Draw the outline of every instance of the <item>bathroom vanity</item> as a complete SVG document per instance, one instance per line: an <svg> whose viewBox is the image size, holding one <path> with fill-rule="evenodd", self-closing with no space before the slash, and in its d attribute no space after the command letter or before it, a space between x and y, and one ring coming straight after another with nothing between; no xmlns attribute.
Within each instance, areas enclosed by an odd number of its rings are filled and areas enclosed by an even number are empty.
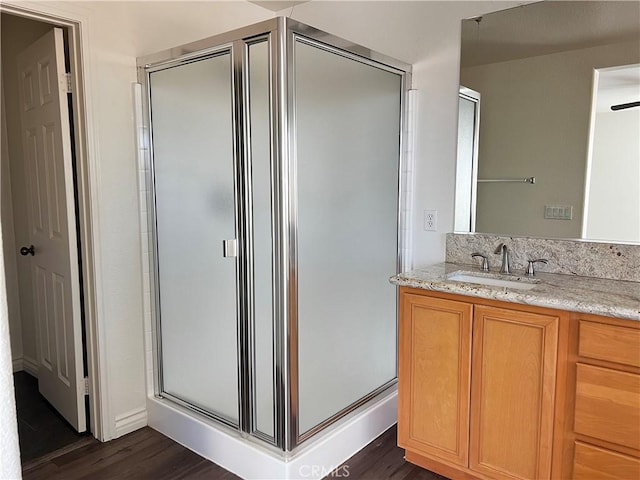
<svg viewBox="0 0 640 480"><path fill-rule="evenodd" d="M392 282L400 286L399 391L398 441L409 461L450 478L481 479L640 478L640 282L541 273L533 277L485 273L455 264L446 263L393 277ZM491 280L507 281L504 286Z"/></svg>
<svg viewBox="0 0 640 480"><path fill-rule="evenodd" d="M603 146L599 132L612 110L598 108L599 87L608 84L604 77L638 69L638 32L603 46L593 42L574 49L562 40L543 52L566 33L594 40L589 18L616 18L610 31L622 34L625 19L637 18L637 5L626 2L538 2L461 21L459 133L456 172L454 226L457 233L446 235L446 263L395 276L391 281L399 286L399 403L398 444L406 450L406 460L453 479L640 479L640 231L637 194L637 152L626 167L615 167L615 162L627 160L617 147L637 144L637 129L616 129L615 148ZM634 212L617 216L618 205L632 208ZM543 273L525 276L539 266ZM625 178L609 179L615 171ZM483 260L472 266L472 256Z"/></svg>

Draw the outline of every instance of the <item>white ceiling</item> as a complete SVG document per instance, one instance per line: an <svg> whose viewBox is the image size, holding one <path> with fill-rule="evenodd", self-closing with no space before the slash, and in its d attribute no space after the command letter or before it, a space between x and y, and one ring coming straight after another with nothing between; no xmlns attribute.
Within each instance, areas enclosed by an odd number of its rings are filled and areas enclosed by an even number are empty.
<svg viewBox="0 0 640 480"><path fill-rule="evenodd" d="M276 12L289 8L291 8L310 0L294 1L268 0L248 0L249 2L269 10Z"/></svg>
<svg viewBox="0 0 640 480"><path fill-rule="evenodd" d="M480 65L601 45L631 41L636 41L640 50L640 1L543 1L485 15L476 20L464 20L462 27L462 66Z"/></svg>
<svg viewBox="0 0 640 480"><path fill-rule="evenodd" d="M600 70L598 75L597 106L596 108L598 112L611 112L610 106L619 104L640 101L640 65L631 65L633 66L606 68ZM636 106L635 110L639 110Z"/></svg>

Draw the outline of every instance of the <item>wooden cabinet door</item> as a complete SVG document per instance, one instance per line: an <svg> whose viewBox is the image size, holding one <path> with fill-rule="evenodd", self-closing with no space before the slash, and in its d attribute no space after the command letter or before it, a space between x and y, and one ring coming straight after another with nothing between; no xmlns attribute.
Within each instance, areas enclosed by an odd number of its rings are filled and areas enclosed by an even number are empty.
<svg viewBox="0 0 640 480"><path fill-rule="evenodd" d="M555 374L557 361L558 317L476 305L474 315L473 362L470 455L470 469L497 479L532 479L541 480L550 478L551 470L555 386Z"/></svg>
<svg viewBox="0 0 640 480"><path fill-rule="evenodd" d="M400 446L410 451L426 456L439 458L466 467L468 463L468 434L470 379L472 304L428 297L404 292L401 296L400 314L399 405L398 441Z"/></svg>

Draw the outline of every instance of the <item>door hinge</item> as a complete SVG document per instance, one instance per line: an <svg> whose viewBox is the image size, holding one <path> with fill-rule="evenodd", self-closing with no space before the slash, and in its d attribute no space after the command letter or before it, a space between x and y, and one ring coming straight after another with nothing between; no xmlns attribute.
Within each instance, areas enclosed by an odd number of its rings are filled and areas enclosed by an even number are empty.
<svg viewBox="0 0 640 480"><path fill-rule="evenodd" d="M88 377L84 377L84 395L89 395L89 382Z"/></svg>
<svg viewBox="0 0 640 480"><path fill-rule="evenodd" d="M72 93L72 80L71 73L69 72L65 74L67 93Z"/></svg>

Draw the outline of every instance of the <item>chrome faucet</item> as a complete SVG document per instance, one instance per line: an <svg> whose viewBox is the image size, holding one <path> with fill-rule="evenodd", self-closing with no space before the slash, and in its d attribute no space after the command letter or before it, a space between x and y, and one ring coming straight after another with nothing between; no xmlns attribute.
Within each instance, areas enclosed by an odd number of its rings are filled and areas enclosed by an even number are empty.
<svg viewBox="0 0 640 480"><path fill-rule="evenodd" d="M535 274L534 264L537 263L541 263L548 264L548 260L544 259L537 259L533 260L528 260L528 266L525 272L525 275L532 276L536 275Z"/></svg>
<svg viewBox="0 0 640 480"><path fill-rule="evenodd" d="M500 273L509 274L511 273L510 269L509 258L509 254L507 246L502 242L496 249L494 253L497 254L502 254L502 262L501 266Z"/></svg>
<svg viewBox="0 0 640 480"><path fill-rule="evenodd" d="M471 254L471 258L480 257L483 259L480 268L481 271L489 271L489 265L487 256L484 255L480 253L475 253Z"/></svg>

